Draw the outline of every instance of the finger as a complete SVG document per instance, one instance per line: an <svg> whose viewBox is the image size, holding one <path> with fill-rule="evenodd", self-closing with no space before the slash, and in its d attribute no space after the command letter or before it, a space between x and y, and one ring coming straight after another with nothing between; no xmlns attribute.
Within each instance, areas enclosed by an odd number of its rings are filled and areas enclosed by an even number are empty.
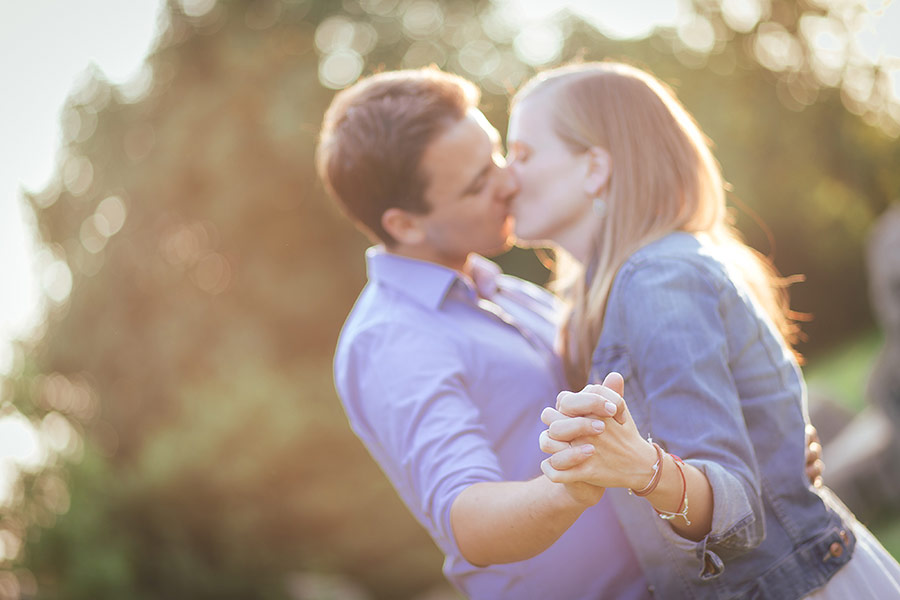
<svg viewBox="0 0 900 600"><path fill-rule="evenodd" d="M620 396L624 396L624 377L619 373L615 372L611 372L604 378L603 385L605 386Z"/></svg>
<svg viewBox="0 0 900 600"><path fill-rule="evenodd" d="M614 417L617 422L624 425L625 423L625 413L627 410L624 400L624 377L619 373L615 372L611 372L604 379L603 385L615 393L617 397L611 400L617 407L617 411Z"/></svg>
<svg viewBox="0 0 900 600"><path fill-rule="evenodd" d="M814 486L819 487L821 486L821 482L824 469L824 463L820 459L806 466L806 474L808 479Z"/></svg>
<svg viewBox="0 0 900 600"><path fill-rule="evenodd" d="M548 430L550 438L562 442L571 442L578 438L598 434L603 432L605 428L605 424L602 420L582 417L574 417L557 420L550 424Z"/></svg>
<svg viewBox="0 0 900 600"><path fill-rule="evenodd" d="M556 483L563 483L562 479L564 478L562 473L554 468L550 463L550 459L549 458L542 461L540 466L543 473L547 478Z"/></svg>
<svg viewBox="0 0 900 600"><path fill-rule="evenodd" d="M624 379L618 372L611 372L606 377L602 385L587 385L583 391L593 392L604 397L606 401L610 402L616 406L616 411L613 415L616 421L624 425L626 421L625 414L627 410L623 397L624 393Z"/></svg>
<svg viewBox="0 0 900 600"><path fill-rule="evenodd" d="M547 407L541 412L541 420L544 424L548 426L554 422L559 420L569 418L564 415L553 408Z"/></svg>
<svg viewBox="0 0 900 600"><path fill-rule="evenodd" d="M609 399L603 394L608 394L614 400L619 396L600 385L593 385L580 392L562 392L558 395L557 402L558 411L569 417L592 416L600 418L616 415L619 410L619 405Z"/></svg>
<svg viewBox="0 0 900 600"><path fill-rule="evenodd" d="M547 459L552 467L558 470L566 470L578 466L595 453L595 447L589 444L584 444L575 447L571 447L554 454Z"/></svg>
<svg viewBox="0 0 900 600"><path fill-rule="evenodd" d="M557 441L549 437L547 430L543 430L540 435L539 442L540 448L544 453L551 454L564 450L570 447L569 443Z"/></svg>
<svg viewBox="0 0 900 600"><path fill-rule="evenodd" d="M821 443L816 428L810 423L805 426L805 431L806 445L808 446L813 443Z"/></svg>
<svg viewBox="0 0 900 600"><path fill-rule="evenodd" d="M816 462L821 462L822 454L822 445L816 442L808 443L807 449L806 460L807 465L810 465Z"/></svg>
<svg viewBox="0 0 900 600"><path fill-rule="evenodd" d="M577 480L575 475L570 471L564 471L556 469L551 463L551 457L541 462L541 469L545 476L552 481L556 483L570 483Z"/></svg>

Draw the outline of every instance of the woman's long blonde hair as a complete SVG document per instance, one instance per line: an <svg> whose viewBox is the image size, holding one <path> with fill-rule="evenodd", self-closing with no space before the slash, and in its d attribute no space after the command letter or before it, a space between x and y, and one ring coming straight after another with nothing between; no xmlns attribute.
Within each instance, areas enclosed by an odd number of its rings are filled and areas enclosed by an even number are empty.
<svg viewBox="0 0 900 600"><path fill-rule="evenodd" d="M740 275L791 347L799 331L789 311L785 280L780 278L770 261L746 245L730 223L726 214L724 184L719 166L709 149L709 140L667 86L645 71L616 62L573 64L541 73L524 85L513 99L512 107L537 94L552 94L553 125L557 134L576 155L596 146L608 150L612 161L612 174L604 193L607 208L596 235L589 261L583 266L560 251L555 267L555 279L571 307L563 337L563 350L570 385L577 390L587 381L592 353L601 335L607 301L615 276L626 259L639 248L674 231L704 233L721 255Z"/></svg>

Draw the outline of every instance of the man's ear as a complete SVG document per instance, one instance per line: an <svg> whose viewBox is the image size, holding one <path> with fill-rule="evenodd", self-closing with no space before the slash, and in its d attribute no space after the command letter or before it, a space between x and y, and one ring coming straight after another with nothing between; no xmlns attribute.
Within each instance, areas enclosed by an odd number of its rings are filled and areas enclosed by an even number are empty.
<svg viewBox="0 0 900 600"><path fill-rule="evenodd" d="M587 150L588 164L588 170L585 179L584 191L591 197L597 197L608 184L611 177L613 165L611 157L608 151L604 148L597 146L593 146Z"/></svg>
<svg viewBox="0 0 900 600"><path fill-rule="evenodd" d="M406 245L415 245L421 243L424 239L425 233L418 215L396 207L393 207L386 210L381 217L381 224L385 231L395 239L399 244Z"/></svg>

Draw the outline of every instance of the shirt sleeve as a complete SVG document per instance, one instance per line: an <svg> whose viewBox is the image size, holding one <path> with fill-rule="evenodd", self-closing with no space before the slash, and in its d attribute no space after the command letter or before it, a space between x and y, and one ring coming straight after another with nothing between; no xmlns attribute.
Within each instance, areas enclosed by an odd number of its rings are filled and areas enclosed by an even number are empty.
<svg viewBox="0 0 900 600"><path fill-rule="evenodd" d="M723 558L744 553L761 544L765 534L758 465L742 412L740 400L729 364L726 295L733 290L723 276L715 276L703 266L686 259L658 258L638 265L622 274L620 310L635 377L646 401L636 412L641 415L639 429L705 473L712 488L714 501L711 531L699 544L682 538L668 528L663 528L676 546L702 557L708 548Z"/></svg>
<svg viewBox="0 0 900 600"><path fill-rule="evenodd" d="M458 350L446 340L401 324L386 323L370 327L339 347L335 362L336 384L351 426L387 475L408 507L446 553L457 547L450 523L450 508L457 495L468 486L483 481L499 481L503 479L496 454L489 443L476 405L468 394L464 364Z"/></svg>

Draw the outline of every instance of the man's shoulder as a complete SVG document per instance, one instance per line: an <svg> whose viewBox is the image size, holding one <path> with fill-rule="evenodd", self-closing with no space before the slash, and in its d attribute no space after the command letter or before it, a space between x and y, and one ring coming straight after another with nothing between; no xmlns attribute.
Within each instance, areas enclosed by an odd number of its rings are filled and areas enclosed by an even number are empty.
<svg viewBox="0 0 900 600"><path fill-rule="evenodd" d="M369 282L361 293L344 323L338 341L336 355L347 351L352 347L362 344L369 346L373 344L389 346L394 338L425 338L435 326L436 311L430 310L389 286L380 285L376 282Z"/></svg>

